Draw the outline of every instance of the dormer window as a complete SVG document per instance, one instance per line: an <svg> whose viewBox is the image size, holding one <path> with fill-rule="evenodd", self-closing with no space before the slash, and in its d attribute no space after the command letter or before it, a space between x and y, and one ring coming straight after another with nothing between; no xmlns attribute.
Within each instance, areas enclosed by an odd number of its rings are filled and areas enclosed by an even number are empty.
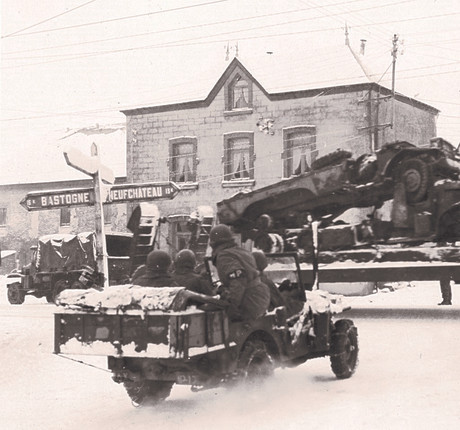
<svg viewBox="0 0 460 430"><path fill-rule="evenodd" d="M234 77L226 87L226 95L225 110L227 114L252 113L252 102L253 98L252 89L252 82L238 73Z"/></svg>
<svg viewBox="0 0 460 430"><path fill-rule="evenodd" d="M247 81L238 77L232 89L232 98L233 104L232 109L236 109L245 108L249 107L249 87Z"/></svg>

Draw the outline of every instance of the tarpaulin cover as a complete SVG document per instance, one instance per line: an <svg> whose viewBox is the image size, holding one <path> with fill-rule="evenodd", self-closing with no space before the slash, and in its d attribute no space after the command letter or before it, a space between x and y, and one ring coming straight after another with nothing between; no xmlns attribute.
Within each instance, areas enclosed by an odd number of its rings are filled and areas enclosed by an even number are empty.
<svg viewBox="0 0 460 430"><path fill-rule="evenodd" d="M71 234L55 234L41 237L38 242L36 262L37 270L41 272L69 270L79 270L84 265L90 266L94 268L96 267L95 233L91 232L85 232L77 235Z"/></svg>

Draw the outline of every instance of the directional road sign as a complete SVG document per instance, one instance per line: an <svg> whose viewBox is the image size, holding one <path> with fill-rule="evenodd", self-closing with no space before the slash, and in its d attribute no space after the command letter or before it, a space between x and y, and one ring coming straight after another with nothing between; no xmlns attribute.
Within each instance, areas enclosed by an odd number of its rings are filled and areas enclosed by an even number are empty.
<svg viewBox="0 0 460 430"><path fill-rule="evenodd" d="M52 209L71 206L87 206L95 204L95 192L93 188L84 188L80 189L69 189L59 190L37 191L28 193L20 203L23 207L29 211ZM154 182L152 183L126 184L115 185L111 186L104 204L130 202L147 201L167 199L173 199L181 189L173 182Z"/></svg>
<svg viewBox="0 0 460 430"><path fill-rule="evenodd" d="M86 155L77 149L75 148L70 148L64 151L64 156L67 164L82 172L91 176L95 175L98 171L102 180L108 183L113 184L115 180L114 172L108 167L100 163L98 156L90 156Z"/></svg>

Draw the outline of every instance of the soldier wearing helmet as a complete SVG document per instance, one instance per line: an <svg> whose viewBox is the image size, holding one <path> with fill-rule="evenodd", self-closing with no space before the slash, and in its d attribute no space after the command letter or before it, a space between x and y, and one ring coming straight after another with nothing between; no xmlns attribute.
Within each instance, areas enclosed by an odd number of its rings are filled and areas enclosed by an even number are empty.
<svg viewBox="0 0 460 430"><path fill-rule="evenodd" d="M222 283L222 292L221 297L229 302L228 314L231 320L248 320L255 319L263 315L268 309L270 301L270 292L268 286L261 281L254 258L250 252L238 246L235 242L229 228L225 225L217 225L211 229L210 236L210 245L212 248L212 259Z"/></svg>
<svg viewBox="0 0 460 430"><path fill-rule="evenodd" d="M257 269L259 270L260 277L263 283L264 283L269 287L270 291L270 305L269 310L272 310L278 307L282 306L286 306L285 300L278 289L273 281L267 277L264 271L268 264L266 257L263 251L259 250L255 250L252 254L256 262Z"/></svg>
<svg viewBox="0 0 460 430"><path fill-rule="evenodd" d="M178 286L170 274L169 271L172 261L170 257L166 252L159 250L154 250L149 253L146 260L145 270L136 271L133 275L132 283L135 285L154 287L161 287Z"/></svg>
<svg viewBox="0 0 460 430"><path fill-rule="evenodd" d="M188 249L182 249L176 256L174 263L174 271L172 275L177 284L197 293L214 296L214 290L211 284L203 277L199 274L195 272L196 262L196 258L194 252Z"/></svg>

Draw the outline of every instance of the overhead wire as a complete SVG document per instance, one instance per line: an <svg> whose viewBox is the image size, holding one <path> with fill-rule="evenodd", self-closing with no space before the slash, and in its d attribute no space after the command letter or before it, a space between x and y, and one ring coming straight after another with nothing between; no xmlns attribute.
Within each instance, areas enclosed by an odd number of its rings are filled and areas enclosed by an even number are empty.
<svg viewBox="0 0 460 430"><path fill-rule="evenodd" d="M40 48L31 49L20 51L3 52L3 55L8 55L27 52L34 52L42 50L65 48L82 45L125 39L136 37L140 37L152 35L156 35L165 33L182 31L199 28L201 29L206 27L224 24L233 24L237 22L246 21L256 19L264 19L266 18L311 10L313 7L272 13L232 19L228 19L221 21L216 21L208 23L202 23L189 26L153 31L124 36L120 36L104 39L93 40L71 44L60 45ZM348 1L336 3L334 5L339 4L337 5L349 3L351 2L349 0ZM351 3L365 1L364 0L355 0Z"/></svg>
<svg viewBox="0 0 460 430"><path fill-rule="evenodd" d="M158 48L167 48L181 46L191 46L203 44L227 42L227 39L211 40L207 39L223 36L235 35L239 33L276 27L284 25L291 25L297 23L318 19L317 17L309 17L280 23L268 24L256 27L237 30L233 30L210 35L194 37L175 41L164 42L157 44L125 48L115 49L103 51L82 53L76 54L72 57L67 54L60 54L61 58L63 56L70 58L63 58L59 60L26 64L22 64L18 66L7 66L1 68L23 67L49 63L57 61L64 61L94 56L103 55L147 49ZM239 40L248 40L264 38L271 38L292 35L323 32L326 31L336 30L338 28L334 27L332 28L314 29L274 34L238 37ZM375 9L381 7L400 4L402 2L395 2L388 4L369 7L362 10ZM439 15L432 15L425 17L421 17L416 19L434 19L438 17L445 16L445 14ZM401 20L389 21L392 22L403 22L414 19L406 18ZM354 27L363 27L368 26L367 24L363 24ZM44 58L43 57L29 57L28 59ZM375 25L386 24L385 23L376 23ZM333 16L341 15L339 12ZM406 0L407 3L414 0Z"/></svg>
<svg viewBox="0 0 460 430"><path fill-rule="evenodd" d="M77 24L71 26L49 29L32 32L24 33L15 36L21 36L32 35L42 33L46 33L76 28L101 24L118 21L148 16L170 12L176 12L174 11L184 10L221 3L229 1L230 0L214 0L209 2L189 5L168 9L127 16L122 17L96 21L87 23Z"/></svg>
<svg viewBox="0 0 460 430"><path fill-rule="evenodd" d="M35 27L42 24L50 21L56 18L57 18L74 11L97 1L98 0L90 0L90 1L67 10L63 12L48 18L40 21L39 22L21 29L15 31L11 33L1 36L2 39L10 37L17 35L22 32Z"/></svg>

